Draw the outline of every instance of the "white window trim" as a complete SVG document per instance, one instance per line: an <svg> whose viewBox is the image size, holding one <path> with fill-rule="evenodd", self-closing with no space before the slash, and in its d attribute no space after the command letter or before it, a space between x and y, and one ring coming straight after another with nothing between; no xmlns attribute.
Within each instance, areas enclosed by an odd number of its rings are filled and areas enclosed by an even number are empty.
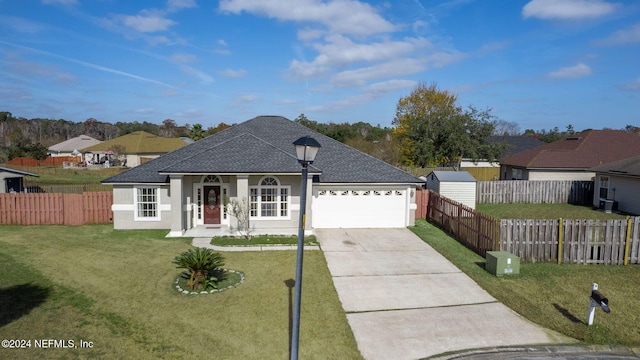
<svg viewBox="0 0 640 360"><path fill-rule="evenodd" d="M607 199L609 198L610 182L610 177L607 175L600 175L598 178L598 186L599 184L598 190L598 194L600 199ZM602 194L602 189L607 189L607 193L606 197L600 197L601 192ZM603 186L603 183L606 183L606 186Z"/></svg>
<svg viewBox="0 0 640 360"><path fill-rule="evenodd" d="M250 216L250 219L257 220L290 220L292 208L291 205L291 186L287 185L283 186L278 178L272 175L263 177L258 181L258 185L252 186L249 187L249 207L251 207L251 192L255 189L257 193L257 200L256 204L257 216ZM262 200L261 199L261 188L271 188L276 189L276 216L260 216ZM287 212L287 216L281 216L282 204L283 202L281 196L281 189L285 189L287 192L287 201L286 199ZM277 185L273 186L263 186L259 185L267 178L271 178L276 179Z"/></svg>
<svg viewBox="0 0 640 360"><path fill-rule="evenodd" d="M161 210L160 191L160 187L154 186L134 186L134 221L161 221ZM156 217L145 217L139 215L138 198L138 191L141 189L154 189L156 198Z"/></svg>

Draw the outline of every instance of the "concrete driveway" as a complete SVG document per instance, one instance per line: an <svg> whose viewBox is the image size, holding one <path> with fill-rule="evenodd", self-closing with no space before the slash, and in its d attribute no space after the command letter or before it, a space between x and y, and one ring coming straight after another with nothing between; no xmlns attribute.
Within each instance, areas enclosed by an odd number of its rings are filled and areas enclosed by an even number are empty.
<svg viewBox="0 0 640 360"><path fill-rule="evenodd" d="M561 343L568 343L572 340L542 328L528 321L497 301L451 263L407 229L316 229L315 233L326 258L336 289L361 353L365 359L418 359L444 353L469 349L504 346Z"/></svg>

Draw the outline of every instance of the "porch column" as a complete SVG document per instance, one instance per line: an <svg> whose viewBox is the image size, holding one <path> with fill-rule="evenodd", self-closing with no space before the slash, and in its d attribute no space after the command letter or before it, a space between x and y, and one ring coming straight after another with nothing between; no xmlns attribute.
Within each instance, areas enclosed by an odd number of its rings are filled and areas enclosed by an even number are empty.
<svg viewBox="0 0 640 360"><path fill-rule="evenodd" d="M241 205L245 200L245 206L250 206L249 201L250 203L249 194L249 187L248 183L249 175L236 175L237 182L236 185L236 199ZM237 219L233 215L230 219L230 227L233 229L237 229L238 227Z"/></svg>
<svg viewBox="0 0 640 360"><path fill-rule="evenodd" d="M171 230L167 237L179 237L183 235L185 228L185 219L183 213L183 187L182 185L183 175L170 175L170 186L169 190L171 209Z"/></svg>
<svg viewBox="0 0 640 360"><path fill-rule="evenodd" d="M246 200L245 201L249 202L249 188L248 181L249 175L238 175L236 176L237 180L237 199L240 203L244 199Z"/></svg>

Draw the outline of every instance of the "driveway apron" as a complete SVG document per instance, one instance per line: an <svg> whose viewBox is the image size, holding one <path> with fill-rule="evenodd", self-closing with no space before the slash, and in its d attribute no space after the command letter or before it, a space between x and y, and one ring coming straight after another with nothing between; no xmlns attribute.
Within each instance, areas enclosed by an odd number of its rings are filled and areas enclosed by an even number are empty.
<svg viewBox="0 0 640 360"><path fill-rule="evenodd" d="M431 247L410 231L403 229L315 229L316 236L324 253L334 284L361 353L365 359L418 359L443 353L470 349L501 346L566 343L571 340L531 323L499 302Z"/></svg>

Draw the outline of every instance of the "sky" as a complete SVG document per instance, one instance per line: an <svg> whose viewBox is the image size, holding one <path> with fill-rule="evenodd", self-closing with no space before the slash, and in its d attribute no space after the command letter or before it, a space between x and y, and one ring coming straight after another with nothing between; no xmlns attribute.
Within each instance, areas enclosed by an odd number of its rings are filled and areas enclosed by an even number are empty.
<svg viewBox="0 0 640 360"><path fill-rule="evenodd" d="M0 0L0 111L10 111L15 117L63 119L80 123L90 118L108 122L161 122L170 118L179 125L200 123L205 129L221 123L236 124L260 115L281 115L293 120L301 114L320 123L364 122L390 128L399 99L409 95L419 82L457 95L459 106L490 110L497 119L518 124L522 131L572 127L576 130L640 126L640 1L634 0L429 0L366 1L362 0L135 0Z"/></svg>

